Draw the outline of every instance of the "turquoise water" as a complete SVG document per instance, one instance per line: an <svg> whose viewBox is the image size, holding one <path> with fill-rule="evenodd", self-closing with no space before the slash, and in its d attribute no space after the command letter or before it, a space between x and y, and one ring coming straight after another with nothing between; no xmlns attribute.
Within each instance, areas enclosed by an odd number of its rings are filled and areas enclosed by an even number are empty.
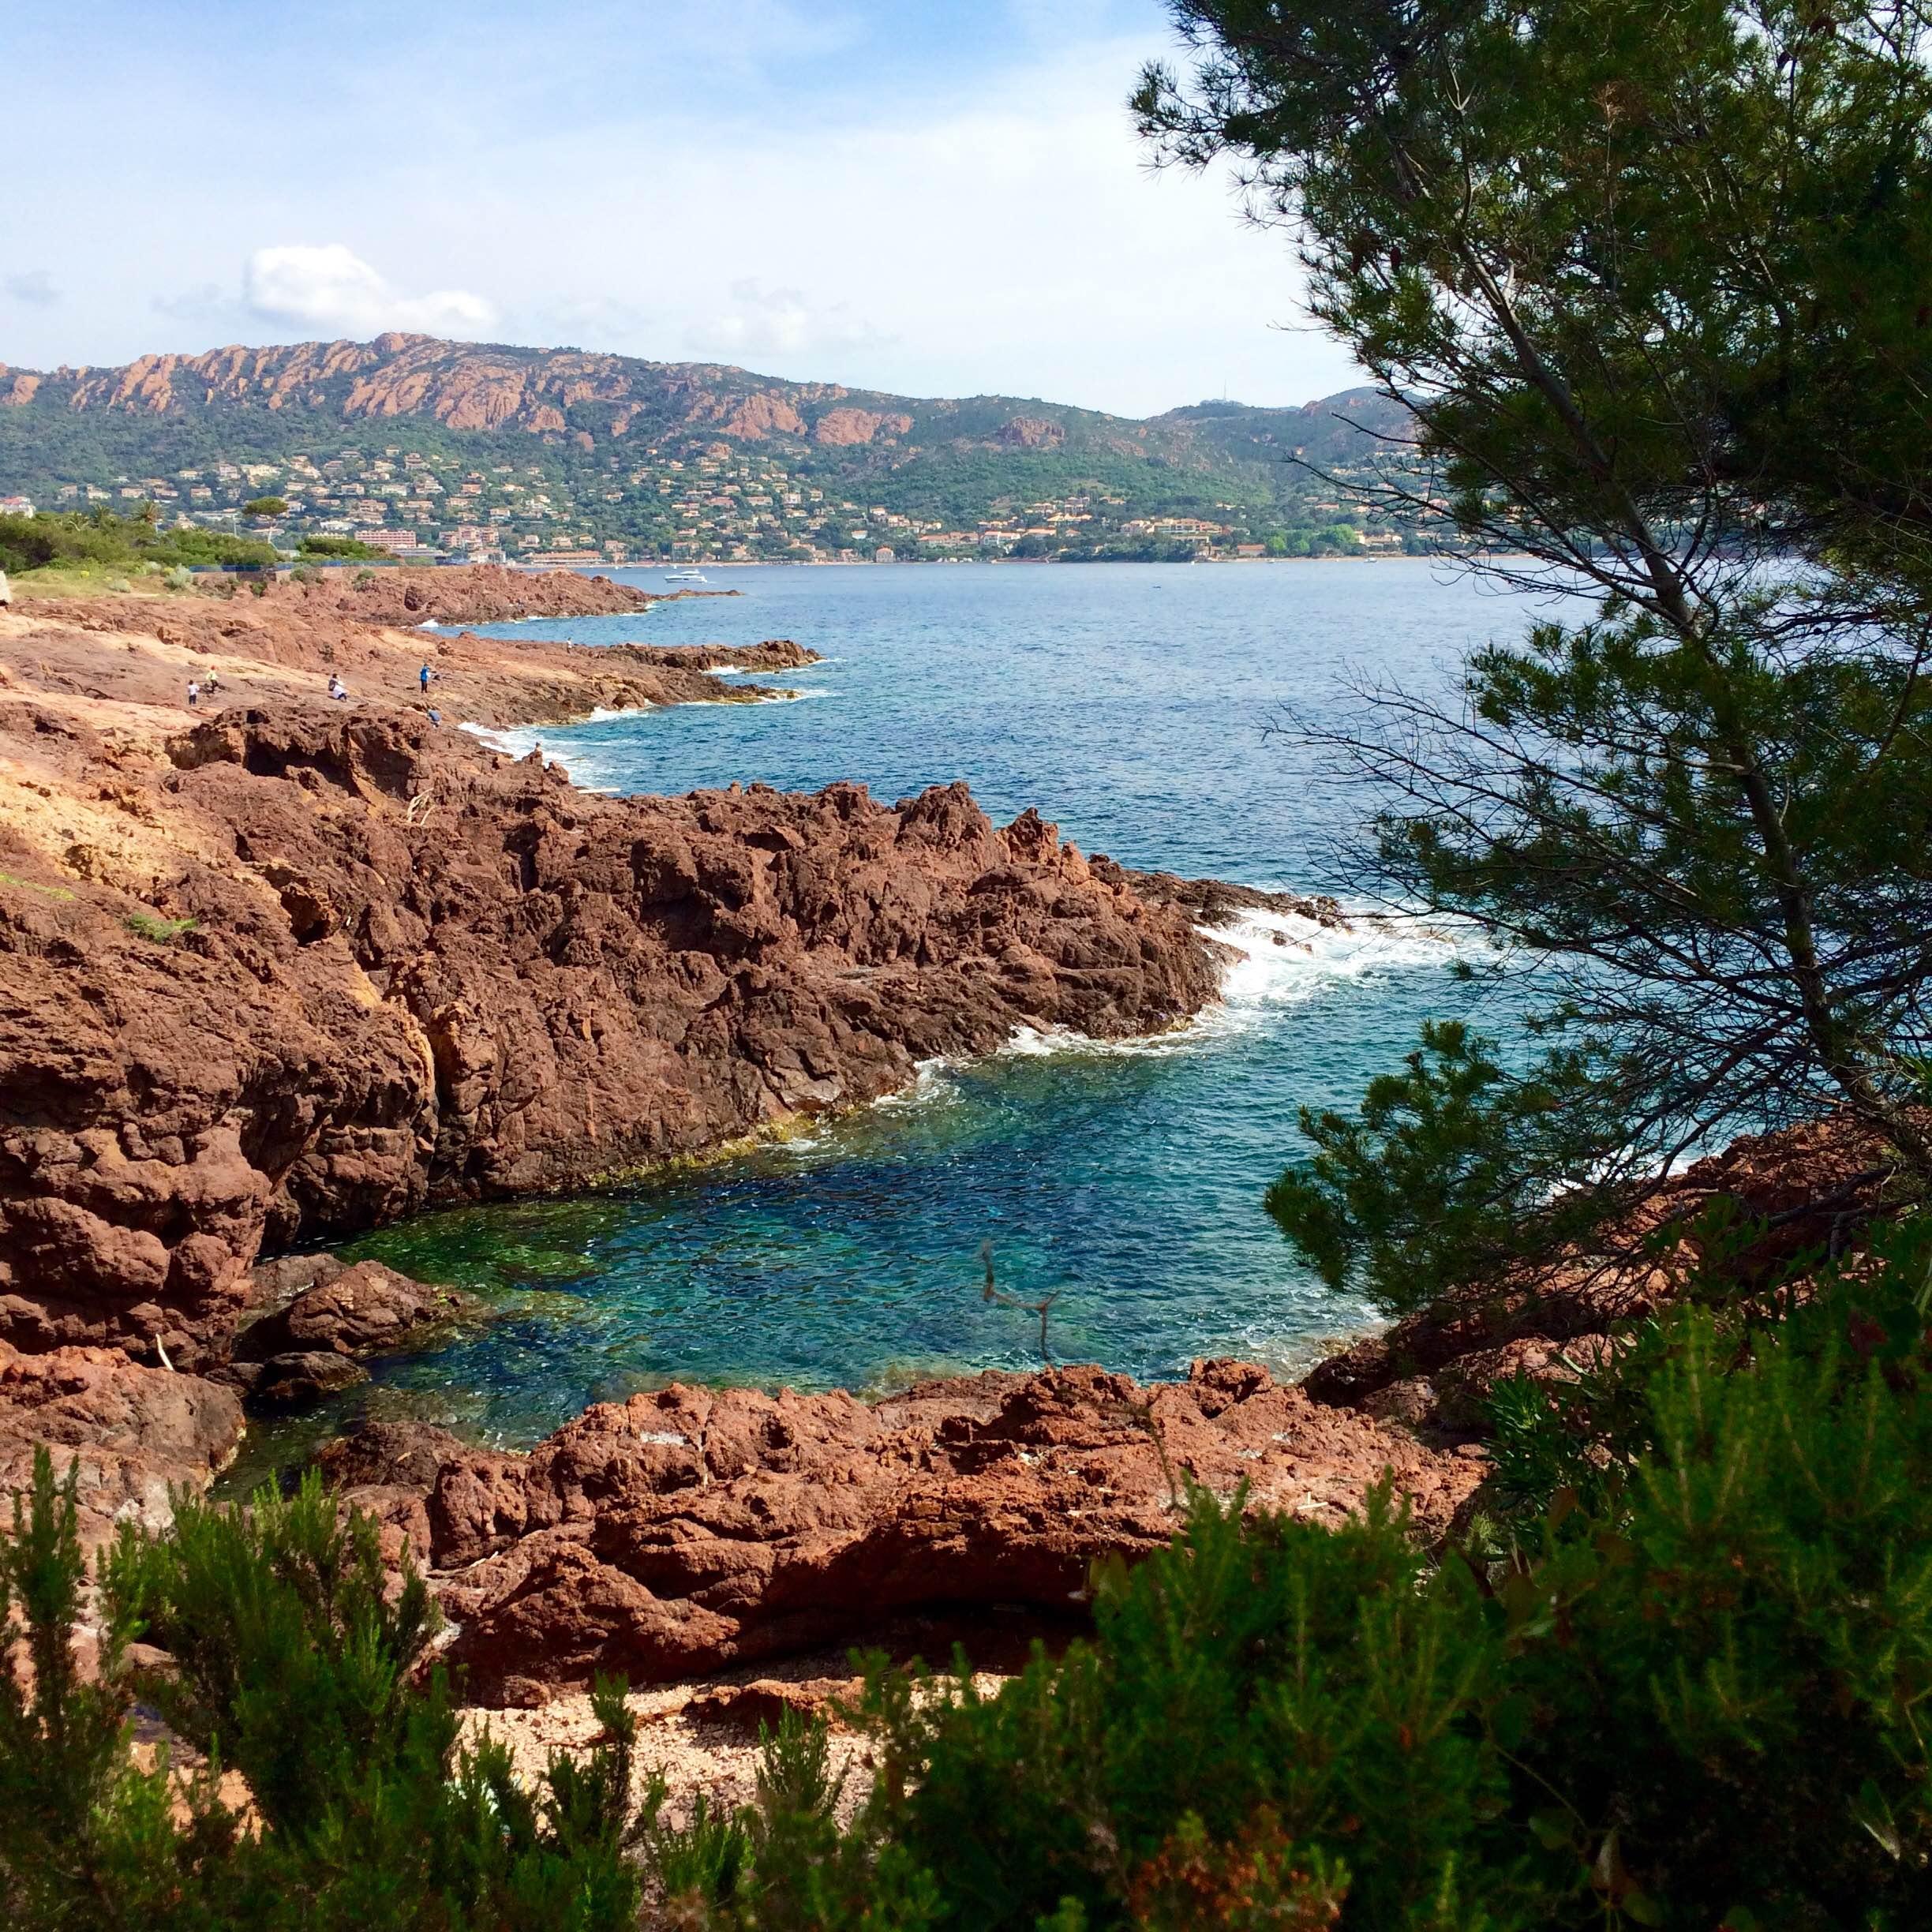
<svg viewBox="0 0 1932 1932"><path fill-rule="evenodd" d="M432 1216L367 1241L359 1250L485 1296L496 1317L443 1348L381 1363L358 1405L438 1415L503 1443L527 1443L593 1401L671 1380L876 1388L920 1374L1037 1361L1030 1318L979 1299L978 1252L990 1240L1002 1285L1032 1299L1054 1291L1053 1350L1144 1376L1182 1371L1193 1355L1234 1352L1290 1369L1369 1314L1302 1271L1260 1209L1261 1191L1296 1150L1296 1107L1346 1103L1409 1046L1423 1017L1459 1009L1453 936L1421 928L1328 936L1294 921L1246 920L1225 1003L1181 1034L1124 1046L1030 1038L980 1064L929 1067L908 1095L732 1162L588 1199L508 1204ZM1425 683L1473 644L1521 634L1529 608L1421 561L1210 567L747 568L711 574L742 597L664 605L642 616L494 627L499 635L737 644L788 635L826 653L826 664L789 676L799 702L680 708L541 733L544 748L586 785L672 792L741 779L804 788L856 778L888 799L962 777L997 819L1034 804L1081 847L1136 864L1283 887L1318 886L1322 834L1362 803L1314 777L1263 729L1280 706L1329 706L1350 665Z"/></svg>

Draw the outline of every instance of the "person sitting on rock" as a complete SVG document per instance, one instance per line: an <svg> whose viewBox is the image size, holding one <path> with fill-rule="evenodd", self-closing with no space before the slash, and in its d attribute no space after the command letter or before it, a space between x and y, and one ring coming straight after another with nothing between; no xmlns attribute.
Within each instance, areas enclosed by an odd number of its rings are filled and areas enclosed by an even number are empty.
<svg viewBox="0 0 1932 1932"><path fill-rule="evenodd" d="M329 695L332 700L346 702L349 695L346 686L337 674L331 673L328 689Z"/></svg>
<svg viewBox="0 0 1932 1932"><path fill-rule="evenodd" d="M440 711L433 707L429 707L427 713L428 718L432 727L440 728L441 722Z"/></svg>

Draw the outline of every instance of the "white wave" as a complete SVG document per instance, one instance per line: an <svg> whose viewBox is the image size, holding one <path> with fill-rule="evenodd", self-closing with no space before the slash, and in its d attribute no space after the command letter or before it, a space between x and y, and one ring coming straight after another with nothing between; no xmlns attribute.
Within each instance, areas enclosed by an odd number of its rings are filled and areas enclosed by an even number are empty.
<svg viewBox="0 0 1932 1932"><path fill-rule="evenodd" d="M1474 942L1443 923L1385 914L1353 914L1348 929L1330 928L1303 915L1257 910L1242 912L1219 926L1194 928L1201 937L1235 949L1237 956L1222 968L1220 1000L1189 1020L1164 1033L1121 1039L1097 1039L1066 1028L1020 1027L1000 1052L1021 1058L1061 1055L1157 1056L1203 1051L1264 1024L1271 1012L1306 1003L1333 988L1382 974L1440 967Z"/></svg>
<svg viewBox="0 0 1932 1932"><path fill-rule="evenodd" d="M459 728L474 736L490 749L515 759L525 758L541 745L544 728L530 726L500 728L490 728L466 721L459 724ZM545 766L561 762L547 751L543 754Z"/></svg>
<svg viewBox="0 0 1932 1932"><path fill-rule="evenodd" d="M1224 1005L1235 1011L1300 1003L1339 983L1355 981L1377 973L1440 965L1472 940L1443 922L1379 912L1351 914L1346 927L1327 927L1301 915L1256 909L1241 912L1219 926L1195 927L1202 937L1234 948L1239 957L1224 970L1222 990Z"/></svg>
<svg viewBox="0 0 1932 1932"><path fill-rule="evenodd" d="M935 1056L915 1063L914 1080L909 1085L882 1095L869 1104L874 1111L906 1110L956 1096L959 1089L951 1076L956 1061L946 1056Z"/></svg>

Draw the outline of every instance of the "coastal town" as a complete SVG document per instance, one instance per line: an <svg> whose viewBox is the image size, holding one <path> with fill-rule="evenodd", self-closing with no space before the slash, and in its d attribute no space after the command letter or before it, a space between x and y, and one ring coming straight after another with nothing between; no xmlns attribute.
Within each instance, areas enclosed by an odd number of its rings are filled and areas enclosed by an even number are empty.
<svg viewBox="0 0 1932 1932"><path fill-rule="evenodd" d="M251 534L291 547L303 537L346 539L413 563L451 559L546 566L620 566L629 563L870 562L1076 557L1245 559L1301 555L1402 554L1421 540L1381 515L1367 497L1313 496L1298 529L1237 502L1214 503L1196 515L1138 515L1125 496L1088 489L1024 502L998 498L970 522L919 515L822 488L779 460L714 440L672 451L654 447L589 479L538 462L484 463L388 444L316 447L279 462L222 460L156 474L62 482L38 495L0 494L0 515L84 511L99 504L130 515L152 504L158 525Z"/></svg>
<svg viewBox="0 0 1932 1932"><path fill-rule="evenodd" d="M1403 555L1441 547L1439 487L1391 399L1364 387L1288 408L1209 399L1139 420L1014 395L924 399L762 376L736 367L665 363L575 350L481 346L392 331L374 339L140 357L119 367L0 368L0 489L43 519L113 515L180 534L188 545L565 567L785 562L1204 560Z"/></svg>

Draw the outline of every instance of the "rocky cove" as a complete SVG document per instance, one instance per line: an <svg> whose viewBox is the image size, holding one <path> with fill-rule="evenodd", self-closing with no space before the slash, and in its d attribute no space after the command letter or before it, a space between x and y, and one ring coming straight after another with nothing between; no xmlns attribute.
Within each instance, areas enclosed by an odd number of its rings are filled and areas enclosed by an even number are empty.
<svg viewBox="0 0 1932 1932"><path fill-rule="evenodd" d="M990 1053L1022 1028L1122 1039L1163 1032L1211 1005L1231 957L1210 929L1240 911L1339 924L1335 905L1126 868L1080 852L1031 810L1000 827L956 784L885 804L852 784L802 795L754 784L664 797L587 793L537 754L512 758L462 731L689 702L754 703L775 688L714 675L803 670L814 654L789 642L699 649L477 637L462 622L649 608L641 593L593 580L443 571L279 583L262 594L28 599L0 621L0 1477L18 1483L38 1442L79 1457L88 1534L167 1516L170 1485L204 1485L233 1458L245 1428L363 1377L371 1358L478 1311L376 1262L346 1266L322 1249L437 1204L581 1190L904 1090L923 1061ZM1325 1361L1297 1385L1253 1363L1206 1360L1172 1383L1058 1365L924 1380L878 1397L673 1385L592 1406L524 1455L485 1447L428 1422L371 1422L321 1451L331 1479L429 1567L471 1697L501 1705L567 1698L601 1669L655 1684L784 1668L908 1617L963 1616L976 1642L1017 1614L1044 1628L1077 1619L1091 1563L1155 1549L1174 1532L1188 1483L1316 1520L1341 1521L1387 1477L1429 1536L1466 1511L1485 1474L1479 1398L1499 1374L1568 1375L1621 1324L1672 1294L1682 1271L1651 1258L1638 1267L1578 1266L1570 1286L1434 1310ZM1772 1215L1835 1174L1856 1186L1857 1153L1825 1133L1743 1148L1661 1194L1660 1219L1723 1190Z"/></svg>
<svg viewBox="0 0 1932 1932"><path fill-rule="evenodd" d="M192 1376L250 1386L234 1338L262 1309L264 1256L346 1236L440 1201L579 1188L902 1088L923 1059L988 1051L1023 1024L1114 1037L1168 1028L1214 999L1220 960L1196 929L1203 889L1087 859L1032 812L996 829L958 785L885 806L852 785L801 797L753 786L665 800L587 796L537 756L511 761L454 728L686 701L751 702L771 693L710 671L784 669L812 656L786 642L735 651L571 649L395 629L396 620L645 605L621 586L481 573L425 573L275 584L262 595L46 599L9 615L0 714L9 788L0 889L5 1125L0 1131L0 1327L13 1398L49 1434L48 1392L69 1371L83 1409L125 1361L178 1380L160 1475L178 1477L222 1459L238 1413ZM331 675L350 698L317 695Z"/></svg>

